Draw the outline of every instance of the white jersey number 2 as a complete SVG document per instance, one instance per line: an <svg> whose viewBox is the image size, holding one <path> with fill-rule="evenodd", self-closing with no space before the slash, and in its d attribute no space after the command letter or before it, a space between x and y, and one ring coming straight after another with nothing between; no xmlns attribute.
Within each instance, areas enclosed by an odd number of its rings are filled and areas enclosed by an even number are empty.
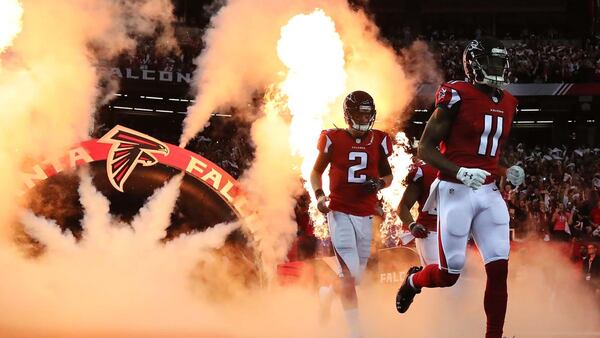
<svg viewBox="0 0 600 338"><path fill-rule="evenodd" d="M367 176L363 174L356 176L357 172L366 168L368 161L368 157L367 153L363 152L349 152L349 160L353 161L360 160L358 164L349 167L348 172L348 183L364 183Z"/></svg>
<svg viewBox="0 0 600 338"><path fill-rule="evenodd" d="M498 143L499 139L502 134L503 130L503 117L499 116L485 115L484 118L484 125L483 132L480 138L480 143L478 151L478 155L487 155L495 158L498 148ZM493 119L496 118L496 129L492 134ZM491 142L491 148L488 154L488 143L491 135L493 135Z"/></svg>

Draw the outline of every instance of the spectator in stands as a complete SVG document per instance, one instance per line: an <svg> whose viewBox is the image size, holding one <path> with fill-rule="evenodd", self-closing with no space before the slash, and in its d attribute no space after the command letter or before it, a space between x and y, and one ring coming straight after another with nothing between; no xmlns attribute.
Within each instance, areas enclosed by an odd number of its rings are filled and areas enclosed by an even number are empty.
<svg viewBox="0 0 600 338"><path fill-rule="evenodd" d="M600 199L596 201L596 205L592 208L589 215L589 219L592 233L592 235L596 237L600 237Z"/></svg>
<svg viewBox="0 0 600 338"><path fill-rule="evenodd" d="M509 208L514 208L515 216L518 209L524 210L522 200L525 200L525 210L527 218L525 231L534 231L541 237L545 238L548 233L557 233L559 237L566 239L570 237L565 231L554 232L554 226L558 219L559 228L563 228L559 215L553 220L556 208L561 205L564 213L570 213L564 228L570 230L572 235L577 238L587 240L600 239L600 227L591 224L590 215L591 211L598 203L598 190L593 183L597 181L600 185L600 176L596 181L595 174L600 166L600 150L589 149L571 147L545 148L538 146L530 148L520 144L509 148L504 154L509 163L522 163L528 175L524 184L514 189L504 188L504 196L508 191L512 191L508 199ZM593 235L597 228L596 236Z"/></svg>
<svg viewBox="0 0 600 338"><path fill-rule="evenodd" d="M566 240L570 239L571 232L568 224L571 219L571 214L569 211L565 211L565 207L562 203L558 203L552 217L551 222L553 226L552 228L554 237L560 240Z"/></svg>
<svg viewBox="0 0 600 338"><path fill-rule="evenodd" d="M600 291L600 260L597 255L597 245L591 243L587 245L587 252L583 260L582 268L584 279L585 281L598 292Z"/></svg>

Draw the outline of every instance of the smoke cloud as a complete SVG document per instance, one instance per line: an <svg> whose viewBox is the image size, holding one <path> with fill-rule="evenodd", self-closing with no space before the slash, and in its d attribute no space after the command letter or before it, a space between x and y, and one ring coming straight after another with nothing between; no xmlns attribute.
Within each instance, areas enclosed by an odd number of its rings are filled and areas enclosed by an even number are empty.
<svg viewBox="0 0 600 338"><path fill-rule="evenodd" d="M171 25L172 19L172 6L169 0L113 1L96 0L92 1L71 0L63 1L24 0L21 32L15 38L13 44L0 54L0 101L5 108L0 114L0 183L3 187L3 193L0 199L0 213L2 228L5 234L11 231L7 228L14 216L13 200L21 186L20 181L13 178L20 177L19 172L32 172L31 164L42 159L52 160L76 142L88 137L92 119L98 103L104 99L98 83L102 72L97 66L104 64L121 52L131 52L135 46L134 37L154 35L157 28L162 27L158 40L162 47L173 46L174 42Z"/></svg>
<svg viewBox="0 0 600 338"><path fill-rule="evenodd" d="M62 233L56 223L26 212L20 217L25 229L43 248L43 254L34 260L18 255L7 247L0 248L0 265L11 268L11 273L0 281L0 303L4 309L11 309L0 318L0 328L19 331L54 332L66 329L70 332L101 332L105 330L119 332L152 332L156 329L166 330L170 326L164 322L164 307L177 310L177 317L189 311L187 318L191 324L196 301L190 286L190 275L199 262L212 262L212 269L222 268L223 263L213 250L222 247L227 236L237 228L237 224L222 224L201 233L195 233L163 243L172 210L179 194L180 176L174 178L153 194L130 225L112 218L108 212L109 202L93 185L90 177L83 172L79 191L85 212L82 239L78 242L70 232ZM175 322L174 331L178 330L177 325L189 325ZM203 311L209 313L208 306Z"/></svg>
<svg viewBox="0 0 600 338"><path fill-rule="evenodd" d="M14 245L0 245L0 337L338 337L346 334L340 303L335 304L330 324L319 325L318 302L313 288L281 288L274 284L265 289L248 288L225 271L236 270L240 258L220 254L227 236L241 225L224 223L204 232L181 236L169 242L162 242L179 189L180 177L175 178L154 193L129 225L109 215L109 202L93 185L90 176L82 172L79 193L85 211L82 238L77 241L70 232L63 233L54 222L27 212L18 213L14 203L20 170L26 170L25 161L38 159L43 155L57 155L77 140L87 137L96 103L102 98L97 85L99 74L94 65L134 46L131 34L151 34L156 26L168 25L170 9L167 1L58 1L26 0L22 32L2 58L0 69L0 100L7 108L0 113L0 182L3 188L0 203L1 217L17 214L28 235L36 239L43 252L37 258L27 257ZM198 61L198 105L190 110L190 117L182 141L194 136L217 107L247 103L255 90L262 92L268 85L282 81L284 69L275 51L281 28L294 14L311 12L318 3L333 18L344 43L348 90L361 88L374 93L383 128L404 117L399 114L413 95L415 79L431 78L425 70L414 73L403 68L395 52L378 39L376 28L363 13L351 11L344 1L317 2L255 1L230 1L213 20L213 28L206 33L207 49ZM523 245L511 256L509 310L505 334L520 337L548 337L562 332L564 337L576 337L578 332L598 332L599 317L596 298L578 281L580 272L558 253L558 249L544 243ZM268 276L273 277L273 266L284 256L295 229L291 208L300 184L296 168L302 161L290 155L289 127L283 107L264 107L252 130L257 159L242 181L252 205L256 207L255 222L248 223ZM409 313L400 317L393 308L396 287L386 287L366 281L359 294L366 337L481 337L484 329L483 299L484 273L479 258L470 257L467 271L455 289L425 291L419 295ZM331 107L331 121L341 120L338 101ZM10 222L2 218L2 239L6 240ZM161 43L169 45L168 28ZM271 103L283 104L286 100L279 98Z"/></svg>
<svg viewBox="0 0 600 338"><path fill-rule="evenodd" d="M261 263L268 278L272 278L277 264L283 262L291 243L295 236L297 227L294 217L295 196L300 193L301 183L298 169L294 170L294 163L299 164L299 159L292 156L292 152L289 142L289 127L280 114L284 111L281 97L269 100L264 108L265 115L254 122L251 133L256 147L255 158L251 168L245 173L241 180L242 185L247 195L249 204L255 212L252 218L245 223L252 234L253 240L261 256Z"/></svg>
<svg viewBox="0 0 600 338"><path fill-rule="evenodd" d="M329 120L343 126L343 120L340 113L343 97L350 91L360 89L370 92L374 97L378 108L380 123L379 128L385 129L409 117L400 115L414 94L416 82L426 77L419 73L408 73L403 69L401 59L392 48L379 38L379 30L364 12L351 9L345 0L337 0L324 2L315 0L303 1L284 1L270 0L258 2L247 0L231 0L212 18L210 27L204 37L206 48L195 62L198 66L193 82L197 93L196 103L188 109L180 144L185 145L197 133L201 131L215 110L231 106L242 107L251 102L253 96L258 92L260 96L268 86L282 81L286 69L277 56L276 50L281 28L294 16L301 13L307 14L319 7L333 19L344 44L347 78L345 91L331 107ZM429 66L432 62L426 53L421 53L425 58L411 60L417 63ZM426 66L415 68L431 72ZM263 17L269 20L256 20Z"/></svg>

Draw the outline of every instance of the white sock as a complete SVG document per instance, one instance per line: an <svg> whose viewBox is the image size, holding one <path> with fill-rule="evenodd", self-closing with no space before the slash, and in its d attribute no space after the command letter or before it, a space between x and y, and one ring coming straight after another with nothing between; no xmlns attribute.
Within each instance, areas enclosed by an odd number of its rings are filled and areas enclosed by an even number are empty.
<svg viewBox="0 0 600 338"><path fill-rule="evenodd" d="M359 338L361 335L360 328L359 313L358 308L354 308L350 309L346 309L345 311L345 315L349 330L349 337L352 338Z"/></svg>
<svg viewBox="0 0 600 338"><path fill-rule="evenodd" d="M418 289L414 286L413 279L414 274L412 274L408 277L409 285L415 290L416 290Z"/></svg>

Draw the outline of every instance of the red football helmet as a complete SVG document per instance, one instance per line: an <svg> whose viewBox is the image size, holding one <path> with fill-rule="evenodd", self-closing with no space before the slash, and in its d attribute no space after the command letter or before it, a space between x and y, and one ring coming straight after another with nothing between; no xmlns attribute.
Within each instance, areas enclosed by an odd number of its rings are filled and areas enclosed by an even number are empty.
<svg viewBox="0 0 600 338"><path fill-rule="evenodd" d="M370 130L375 122L376 112L374 101L370 94L364 91L357 90L348 94L344 101L343 105L345 121L351 129L361 132L365 132Z"/></svg>

